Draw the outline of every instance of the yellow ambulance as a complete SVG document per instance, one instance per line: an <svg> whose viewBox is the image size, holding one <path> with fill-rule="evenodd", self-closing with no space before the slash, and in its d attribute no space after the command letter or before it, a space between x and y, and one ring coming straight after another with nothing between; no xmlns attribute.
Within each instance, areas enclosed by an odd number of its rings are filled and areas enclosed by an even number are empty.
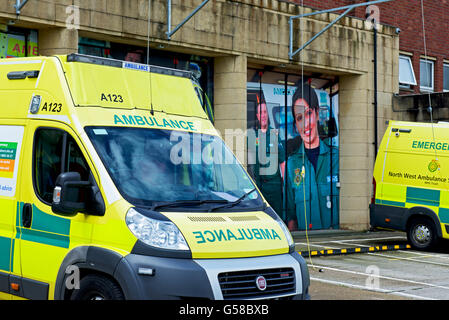
<svg viewBox="0 0 449 320"><path fill-rule="evenodd" d="M295 250L292 238L284 223L264 199L242 166L225 145L203 110L194 89L189 72L76 54L65 56L25 58L0 60L0 291L1 299L113 300L126 299L185 299L189 298L224 299L308 299L309 277L305 261Z"/></svg>
<svg viewBox="0 0 449 320"><path fill-rule="evenodd" d="M377 227L405 231L410 244L415 248L425 250L431 248L442 238L449 238L449 123L443 123L434 124L410 122L390 121L380 146L375 164L373 182L374 189L373 196L370 206L370 222L373 227Z"/></svg>

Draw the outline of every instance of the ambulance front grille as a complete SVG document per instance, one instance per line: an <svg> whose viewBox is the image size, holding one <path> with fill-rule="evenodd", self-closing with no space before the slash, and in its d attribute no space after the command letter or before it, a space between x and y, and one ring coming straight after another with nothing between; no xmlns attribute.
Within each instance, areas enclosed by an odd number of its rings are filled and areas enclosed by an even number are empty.
<svg viewBox="0 0 449 320"><path fill-rule="evenodd" d="M293 268L278 268L274 269L267 269L243 271L219 273L218 278L224 299L242 299L267 298L271 296L279 296L293 294L295 291L295 274ZM266 280L266 289L263 291L257 288L256 280L259 276L263 276Z"/></svg>

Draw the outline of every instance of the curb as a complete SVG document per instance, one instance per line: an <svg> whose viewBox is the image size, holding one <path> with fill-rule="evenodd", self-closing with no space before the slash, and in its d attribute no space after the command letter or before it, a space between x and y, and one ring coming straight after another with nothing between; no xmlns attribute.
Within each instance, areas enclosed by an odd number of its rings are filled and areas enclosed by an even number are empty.
<svg viewBox="0 0 449 320"><path fill-rule="evenodd" d="M354 248L334 249L316 250L310 251L297 251L301 256L305 258L311 256L319 257L322 256L345 255L346 254L362 253L377 252L387 251L402 250L411 249L411 246L408 244L401 244L397 245L387 245L367 247L358 247Z"/></svg>

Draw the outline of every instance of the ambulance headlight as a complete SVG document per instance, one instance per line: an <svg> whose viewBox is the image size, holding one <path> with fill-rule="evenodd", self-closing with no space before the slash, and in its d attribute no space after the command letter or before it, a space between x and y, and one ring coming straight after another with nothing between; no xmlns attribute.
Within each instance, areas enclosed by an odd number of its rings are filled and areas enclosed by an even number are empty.
<svg viewBox="0 0 449 320"><path fill-rule="evenodd" d="M190 250L182 234L176 225L170 221L163 221L147 217L132 208L130 208L127 213L126 218L126 223L131 232L140 240L146 244L152 246L164 249L181 250Z"/></svg>
<svg viewBox="0 0 449 320"><path fill-rule="evenodd" d="M278 223L282 230L288 242L289 250L290 253L295 251L295 244L293 240L292 236L286 225L283 221L278 215L271 207L267 207L264 211L266 213L271 217Z"/></svg>
<svg viewBox="0 0 449 320"><path fill-rule="evenodd" d="M288 242L289 248L293 247L294 249L295 244L293 240L292 236L285 223L280 219L276 221L279 223L279 224L284 233L285 236Z"/></svg>

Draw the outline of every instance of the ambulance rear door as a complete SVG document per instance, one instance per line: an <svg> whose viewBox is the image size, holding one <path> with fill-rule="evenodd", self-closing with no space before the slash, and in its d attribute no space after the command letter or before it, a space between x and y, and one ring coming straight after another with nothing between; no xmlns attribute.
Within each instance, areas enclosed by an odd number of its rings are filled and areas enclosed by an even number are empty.
<svg viewBox="0 0 449 320"><path fill-rule="evenodd" d="M19 247L16 231L16 218L20 200L19 198L21 182L20 172L19 168L23 163L23 145L25 130L25 121L9 120L2 120L0 127L0 205L1 209L0 218L0 299L11 299L13 294L17 294L11 285L14 281L10 281L15 278L20 278L20 245Z"/></svg>

